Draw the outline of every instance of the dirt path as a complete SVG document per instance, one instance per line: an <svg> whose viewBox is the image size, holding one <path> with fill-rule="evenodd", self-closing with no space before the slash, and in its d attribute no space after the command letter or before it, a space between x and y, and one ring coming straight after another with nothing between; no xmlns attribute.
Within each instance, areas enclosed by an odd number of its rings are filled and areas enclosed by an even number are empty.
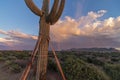
<svg viewBox="0 0 120 80"><path fill-rule="evenodd" d="M20 77L22 72L20 73L14 74L16 73L11 73L7 67L4 67L4 62L0 62L0 80L19 80ZM60 75L57 75L59 74L51 71L48 71L47 76L47 80L62 80Z"/></svg>
<svg viewBox="0 0 120 80"><path fill-rule="evenodd" d="M47 76L47 80L62 80L60 74L56 73L57 72L48 71Z"/></svg>
<svg viewBox="0 0 120 80"><path fill-rule="evenodd" d="M9 71L8 71L7 67L2 66L4 65L4 62L0 62L0 80L19 80L20 73L16 74L12 73Z"/></svg>

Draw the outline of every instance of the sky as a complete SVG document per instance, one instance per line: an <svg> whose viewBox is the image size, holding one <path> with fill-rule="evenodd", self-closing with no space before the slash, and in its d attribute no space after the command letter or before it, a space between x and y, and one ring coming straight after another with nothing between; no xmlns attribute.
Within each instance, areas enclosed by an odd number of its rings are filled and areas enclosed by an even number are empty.
<svg viewBox="0 0 120 80"><path fill-rule="evenodd" d="M120 0L66 0L66 2L64 10L62 15L58 22L50 27L50 36L51 38L50 43L52 43L57 50L60 50L74 48L91 48L95 47L100 48L111 48L109 47L116 48L120 48L120 9L119 11L120 5L119 6ZM38 33L39 27L39 21L40 17L37 16L30 11L23 0L1 0L0 3L0 50L29 50L33 49L37 40ZM34 2L41 10L42 2L43 0L34 0ZM52 5L54 0L50 0L50 9Z"/></svg>

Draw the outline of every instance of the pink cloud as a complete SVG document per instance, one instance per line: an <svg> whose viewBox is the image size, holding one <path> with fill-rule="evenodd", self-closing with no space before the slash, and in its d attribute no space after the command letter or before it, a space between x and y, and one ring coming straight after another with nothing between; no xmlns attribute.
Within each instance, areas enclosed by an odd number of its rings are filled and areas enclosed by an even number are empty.
<svg viewBox="0 0 120 80"><path fill-rule="evenodd" d="M101 20L100 19L108 12L105 10L101 10L97 12L90 11L86 16L82 16L77 19L74 19L68 16L66 16L63 20L59 20L55 25L51 26L51 35L50 33L51 40L56 46L57 42L59 45L59 49L75 48L75 47L79 48L86 47L120 47L120 16L116 17L111 17ZM0 30L0 34L4 35L4 37L1 37L0 40L0 45L6 45L13 48L14 49L33 49L34 46L37 39L37 36L28 34L18 31L12 30L8 31Z"/></svg>

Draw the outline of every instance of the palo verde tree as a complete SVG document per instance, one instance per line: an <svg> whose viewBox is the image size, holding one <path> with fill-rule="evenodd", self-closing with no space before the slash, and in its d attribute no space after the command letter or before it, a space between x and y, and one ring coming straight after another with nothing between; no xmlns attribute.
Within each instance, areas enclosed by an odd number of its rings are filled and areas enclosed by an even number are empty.
<svg viewBox="0 0 120 80"><path fill-rule="evenodd" d="M39 28L40 26L39 30L39 34L37 46L34 48L38 50L38 56L37 65L36 80L46 80L47 63L48 59L48 51L49 41L50 25L52 25L56 23L60 17L63 11L65 3L65 0L54 0L53 6L52 7L50 11L49 8L49 0L43 0L43 2L42 9L40 9L34 4L33 0L25 0L25 2L29 9L35 14L40 17ZM40 44L39 42L40 39Z"/></svg>

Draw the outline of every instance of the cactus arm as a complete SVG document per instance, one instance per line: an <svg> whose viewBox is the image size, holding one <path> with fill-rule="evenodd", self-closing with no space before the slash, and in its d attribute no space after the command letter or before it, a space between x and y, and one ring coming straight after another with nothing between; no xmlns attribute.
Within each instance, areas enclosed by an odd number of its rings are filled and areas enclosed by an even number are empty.
<svg viewBox="0 0 120 80"><path fill-rule="evenodd" d="M57 22L61 15L63 11L65 3L65 0L61 0L61 1L57 14L56 14L54 18L53 16L53 21L51 21L51 25L55 24Z"/></svg>
<svg viewBox="0 0 120 80"><path fill-rule="evenodd" d="M43 0L42 10L44 13L45 19L48 15L49 11L49 0Z"/></svg>
<svg viewBox="0 0 120 80"><path fill-rule="evenodd" d="M25 0L26 5L27 5L32 12L39 16L42 16L43 14L43 12L34 4L32 0Z"/></svg>
<svg viewBox="0 0 120 80"><path fill-rule="evenodd" d="M53 20L52 16L53 18L56 14L58 8L59 0L54 0L54 3L50 12L50 13L47 18L47 22L50 22L50 24L52 20L53 22L52 18Z"/></svg>

